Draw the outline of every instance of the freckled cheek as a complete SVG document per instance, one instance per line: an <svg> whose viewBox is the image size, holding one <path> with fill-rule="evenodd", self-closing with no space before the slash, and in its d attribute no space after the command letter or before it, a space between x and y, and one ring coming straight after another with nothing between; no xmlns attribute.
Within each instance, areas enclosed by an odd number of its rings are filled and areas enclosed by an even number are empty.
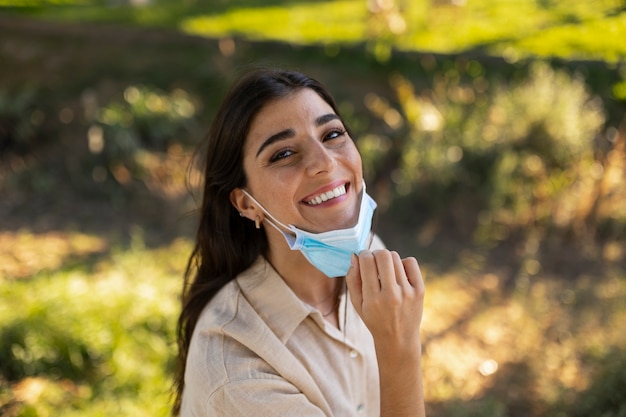
<svg viewBox="0 0 626 417"><path fill-rule="evenodd" d="M257 190L265 195L270 199L274 201L279 199L284 200L286 199L288 195L292 194L297 187L299 176L293 172L288 170L255 170L251 175L247 177L249 179L248 183L250 188Z"/></svg>
<svg viewBox="0 0 626 417"><path fill-rule="evenodd" d="M356 148L355 148L344 154L344 159L349 166L353 169L357 170L361 175L362 173L362 160L360 154Z"/></svg>

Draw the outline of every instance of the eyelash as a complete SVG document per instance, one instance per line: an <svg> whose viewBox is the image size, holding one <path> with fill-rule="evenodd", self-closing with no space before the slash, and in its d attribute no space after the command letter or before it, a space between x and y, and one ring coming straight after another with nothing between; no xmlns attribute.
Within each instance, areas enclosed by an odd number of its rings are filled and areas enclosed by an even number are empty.
<svg viewBox="0 0 626 417"><path fill-rule="evenodd" d="M286 148L278 151L272 155L270 159L270 163L274 163L283 159L290 157L294 152L292 149ZM323 138L323 142L336 139L343 136L348 132L344 129L333 129L327 134ZM333 137L329 137L333 135Z"/></svg>
<svg viewBox="0 0 626 417"><path fill-rule="evenodd" d="M270 159L270 163L273 163L283 159L287 158L293 154L293 151L290 149L283 149L273 154ZM289 156L284 154L289 153Z"/></svg>
<svg viewBox="0 0 626 417"><path fill-rule="evenodd" d="M338 138L346 134L347 133L345 129L334 129L328 133L324 138L325 142L327 140L330 140ZM332 134L336 134L336 136L329 138L330 135L334 135Z"/></svg>

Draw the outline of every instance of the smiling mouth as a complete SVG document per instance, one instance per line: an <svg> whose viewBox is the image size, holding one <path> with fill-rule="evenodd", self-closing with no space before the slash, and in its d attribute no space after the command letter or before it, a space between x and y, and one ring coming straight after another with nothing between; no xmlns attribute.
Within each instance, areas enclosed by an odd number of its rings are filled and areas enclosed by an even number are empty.
<svg viewBox="0 0 626 417"><path fill-rule="evenodd" d="M341 196L346 194L346 184L343 184L327 192L318 195L305 202L309 205L318 205L325 202Z"/></svg>

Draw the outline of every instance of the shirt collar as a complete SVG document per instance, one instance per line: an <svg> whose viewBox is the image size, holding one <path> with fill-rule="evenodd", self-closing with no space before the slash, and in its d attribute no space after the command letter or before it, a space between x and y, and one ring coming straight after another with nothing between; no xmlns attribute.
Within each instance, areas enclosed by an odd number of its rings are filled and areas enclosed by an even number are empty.
<svg viewBox="0 0 626 417"><path fill-rule="evenodd" d="M253 265L237 277L237 282L244 296L265 322L280 339L284 344L289 339L299 324L312 312L312 308L298 298L266 259L260 256Z"/></svg>

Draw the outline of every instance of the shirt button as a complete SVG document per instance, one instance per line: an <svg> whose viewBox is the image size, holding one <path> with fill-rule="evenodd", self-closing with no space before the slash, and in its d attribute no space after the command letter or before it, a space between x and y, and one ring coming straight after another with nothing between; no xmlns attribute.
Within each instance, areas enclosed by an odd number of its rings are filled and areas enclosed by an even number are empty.
<svg viewBox="0 0 626 417"><path fill-rule="evenodd" d="M363 413L365 409L365 408L364 404L359 404L357 407L357 412L359 413Z"/></svg>
<svg viewBox="0 0 626 417"><path fill-rule="evenodd" d="M358 352L355 350L351 350L349 354L351 358L357 358L358 356ZM362 406L361 404L360 406Z"/></svg>

